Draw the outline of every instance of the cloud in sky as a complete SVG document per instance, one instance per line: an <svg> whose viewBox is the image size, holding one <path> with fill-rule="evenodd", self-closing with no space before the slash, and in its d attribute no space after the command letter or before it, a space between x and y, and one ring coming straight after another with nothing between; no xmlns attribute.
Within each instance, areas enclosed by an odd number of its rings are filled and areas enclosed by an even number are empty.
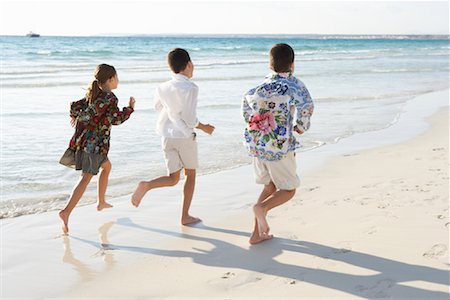
<svg viewBox="0 0 450 300"><path fill-rule="evenodd" d="M266 1L262 0L234 1L176 1L170 0L160 1L78 0L42 1L0 0L0 34L22 35L31 30L47 35L87 35L110 34L187 34L191 33L206 34L444 34L449 35L449 1L432 2L404 1L353 1Z"/></svg>

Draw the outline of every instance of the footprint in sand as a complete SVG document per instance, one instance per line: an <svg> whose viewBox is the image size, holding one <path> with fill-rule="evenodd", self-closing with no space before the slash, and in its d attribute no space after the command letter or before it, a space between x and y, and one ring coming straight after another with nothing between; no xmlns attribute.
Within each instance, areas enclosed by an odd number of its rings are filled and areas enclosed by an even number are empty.
<svg viewBox="0 0 450 300"><path fill-rule="evenodd" d="M429 250L423 254L424 257L432 259L437 258L444 255L447 251L447 246L443 244L436 244Z"/></svg>
<svg viewBox="0 0 450 300"><path fill-rule="evenodd" d="M384 209L390 206L390 204L386 202L387 203L379 203L377 207L380 209Z"/></svg>
<svg viewBox="0 0 450 300"><path fill-rule="evenodd" d="M331 251L335 254L343 254L348 253L352 251L351 243L349 242L342 242L338 244L340 244L341 248L336 248Z"/></svg>
<svg viewBox="0 0 450 300"><path fill-rule="evenodd" d="M325 202L326 205L331 206L337 206L338 205L336 200L331 200L333 201L329 201Z"/></svg>
<svg viewBox="0 0 450 300"><path fill-rule="evenodd" d="M309 191L310 192L320 188L319 186L314 186L316 187L308 188L307 187L307 191Z"/></svg>
<svg viewBox="0 0 450 300"><path fill-rule="evenodd" d="M369 228L366 232L366 233L370 235L375 234L378 230L379 229L375 226L373 226Z"/></svg>
<svg viewBox="0 0 450 300"><path fill-rule="evenodd" d="M384 298L389 296L388 291L391 288L395 285L394 281L390 279L383 279L378 281L377 281L375 285L371 286L367 286L361 285L355 286L355 290L358 292L362 293L364 297L371 298Z"/></svg>
<svg viewBox="0 0 450 300"><path fill-rule="evenodd" d="M333 253L338 254L347 253L352 251L351 249L345 248L341 248L339 249L335 249L334 248Z"/></svg>
<svg viewBox="0 0 450 300"><path fill-rule="evenodd" d="M231 277L235 276L235 273L231 272L227 272L220 278L225 279L227 279Z"/></svg>
<svg viewBox="0 0 450 300"><path fill-rule="evenodd" d="M345 157L356 156L360 154L358 153L351 153L350 154L346 154L342 155Z"/></svg>

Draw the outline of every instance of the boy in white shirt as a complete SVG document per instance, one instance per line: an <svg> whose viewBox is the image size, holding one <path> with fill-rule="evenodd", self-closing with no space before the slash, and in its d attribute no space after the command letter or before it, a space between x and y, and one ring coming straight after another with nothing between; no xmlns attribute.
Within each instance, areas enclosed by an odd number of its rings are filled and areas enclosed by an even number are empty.
<svg viewBox="0 0 450 300"><path fill-rule="evenodd" d="M203 124L199 122L196 115L198 88L190 79L193 75L194 66L187 51L179 47L170 51L168 55L168 63L173 73L172 79L159 85L155 93L155 108L159 113L156 129L157 133L162 137L161 139L168 175L159 177L149 181L141 181L132 196L131 202L134 206L138 207L145 193L152 189L176 185L180 178L181 169L184 169L186 178L183 193L183 207L181 221L183 225L198 223L200 219L189 215L189 210L195 186L196 170L198 162L196 135L194 128L199 129L210 135L214 132L214 127L208 124Z"/></svg>

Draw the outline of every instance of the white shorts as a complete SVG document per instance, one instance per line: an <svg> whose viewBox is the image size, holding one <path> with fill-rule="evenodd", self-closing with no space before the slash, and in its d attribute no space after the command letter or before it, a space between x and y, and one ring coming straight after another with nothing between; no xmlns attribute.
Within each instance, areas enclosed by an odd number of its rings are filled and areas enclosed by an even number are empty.
<svg viewBox="0 0 450 300"><path fill-rule="evenodd" d="M300 181L297 175L296 170L296 165L295 152L289 152L285 157L280 160L276 161L272 161L262 160L256 157L253 158L254 171L256 183L261 184L267 185L272 181L278 189L283 190L293 190L300 186Z"/></svg>
<svg viewBox="0 0 450 300"><path fill-rule="evenodd" d="M177 171L183 168L188 169L198 169L198 156L197 143L194 136L187 138L170 138L162 137L161 141L166 165L169 174L175 173Z"/></svg>

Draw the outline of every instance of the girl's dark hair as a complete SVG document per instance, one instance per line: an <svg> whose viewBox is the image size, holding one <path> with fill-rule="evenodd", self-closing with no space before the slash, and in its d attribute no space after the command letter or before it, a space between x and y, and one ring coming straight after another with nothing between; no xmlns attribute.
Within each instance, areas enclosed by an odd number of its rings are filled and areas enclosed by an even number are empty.
<svg viewBox="0 0 450 300"><path fill-rule="evenodd" d="M278 73L282 73L291 71L291 67L294 61L294 50L287 44L280 43L282 44L277 44L272 47L270 51L270 65L273 70Z"/></svg>
<svg viewBox="0 0 450 300"><path fill-rule="evenodd" d="M189 61L191 61L189 54L186 50L180 48L176 48L171 50L168 54L168 63L169 65L171 70L175 73L179 73L185 69Z"/></svg>
<svg viewBox="0 0 450 300"><path fill-rule="evenodd" d="M95 79L91 84L88 89L86 95L86 100L90 103L96 99L102 91L99 86L102 85L106 83L109 79L113 77L117 74L115 68L112 66L105 64L101 64L96 67L94 74Z"/></svg>

